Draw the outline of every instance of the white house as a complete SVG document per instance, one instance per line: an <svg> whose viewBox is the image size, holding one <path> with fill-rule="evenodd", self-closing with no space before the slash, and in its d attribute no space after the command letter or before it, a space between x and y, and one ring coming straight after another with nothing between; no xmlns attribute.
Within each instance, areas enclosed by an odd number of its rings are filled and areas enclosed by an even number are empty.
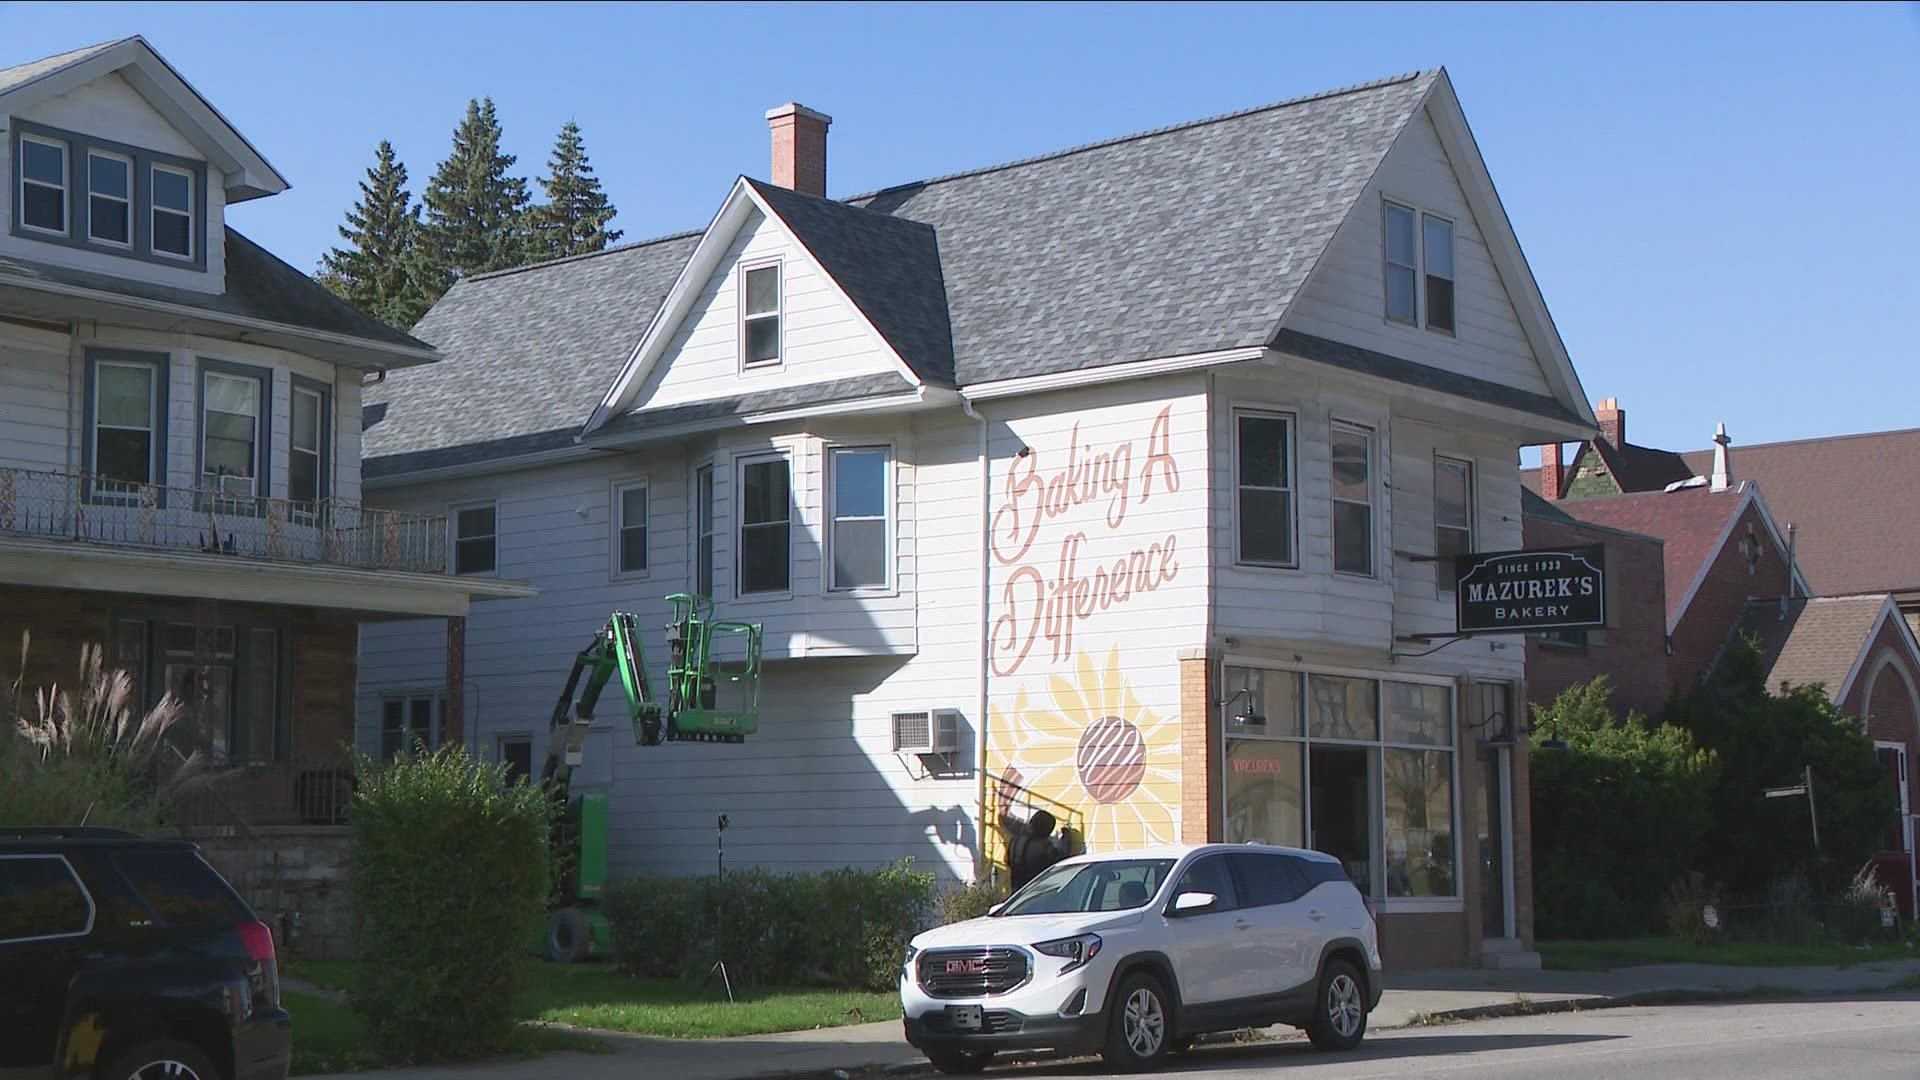
<svg viewBox="0 0 1920 1080"><path fill-rule="evenodd" d="M207 807L225 827L337 822L345 789L344 748L352 736L357 626L364 619L430 616L458 627L475 596L532 594L516 582L463 580L446 572L444 519L361 507L361 386L386 372L438 359L430 345L362 316L228 225L239 204L286 190L288 181L142 38L133 37L1 69L0 74L0 377L0 681L11 681L23 630L33 633L27 687L71 686L80 645L100 644L133 675L142 707L170 691L192 704L199 747L240 771ZM251 872L236 880L253 893Z"/></svg>
<svg viewBox="0 0 1920 1080"><path fill-rule="evenodd" d="M913 858L959 879L999 855L999 810L1048 807L1091 849L1178 838L1310 844L1338 855L1383 910L1383 935L1396 964L1459 963L1530 939L1525 756L1511 737L1524 656L1518 640L1477 639L1442 649L1407 639L1452 630L1452 599L1433 556L1520 546L1518 446L1585 436L1593 418L1444 73L1433 70L842 200L824 198L827 117L794 104L772 111L773 181L737 180L704 230L460 282L414 330L448 358L369 388L365 431L369 498L398 511L449 515L455 573L528 579L540 595L488 605L468 626L468 737L517 764L536 760L571 657L616 608L663 627L668 592L710 594L720 616L764 623L769 657L757 733L743 744L636 746L622 725L594 735L583 780L610 792L614 872L702 873L713 865L715 814L729 814L728 858L788 870ZM447 689L438 627L394 622L362 630L359 737L368 749L392 749ZM958 737L938 754L895 749L925 718Z"/></svg>

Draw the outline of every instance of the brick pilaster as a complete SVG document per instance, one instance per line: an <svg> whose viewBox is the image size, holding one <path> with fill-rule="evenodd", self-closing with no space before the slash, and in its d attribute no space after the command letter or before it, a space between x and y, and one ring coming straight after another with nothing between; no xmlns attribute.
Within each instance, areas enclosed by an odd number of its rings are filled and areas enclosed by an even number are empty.
<svg viewBox="0 0 1920 1080"><path fill-rule="evenodd" d="M1180 840L1191 844L1220 840L1222 833L1219 792L1220 774L1220 738L1213 704L1212 663L1205 649L1183 651L1180 661L1181 779Z"/></svg>

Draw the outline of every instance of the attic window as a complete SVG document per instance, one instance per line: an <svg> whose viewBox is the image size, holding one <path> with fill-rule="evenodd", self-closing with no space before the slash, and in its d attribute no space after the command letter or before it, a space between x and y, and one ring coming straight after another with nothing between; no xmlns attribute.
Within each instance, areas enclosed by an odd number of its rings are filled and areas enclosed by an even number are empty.
<svg viewBox="0 0 1920 1080"><path fill-rule="evenodd" d="M781 361L782 334L781 319L782 282L779 263L743 270L741 287L743 367L777 366Z"/></svg>
<svg viewBox="0 0 1920 1080"><path fill-rule="evenodd" d="M67 231L68 176L68 149L66 143L26 135L19 143L22 215L21 222L29 229L65 235Z"/></svg>
<svg viewBox="0 0 1920 1080"><path fill-rule="evenodd" d="M183 169L156 164L152 168L152 248L155 253L182 258L193 258L193 174Z"/></svg>

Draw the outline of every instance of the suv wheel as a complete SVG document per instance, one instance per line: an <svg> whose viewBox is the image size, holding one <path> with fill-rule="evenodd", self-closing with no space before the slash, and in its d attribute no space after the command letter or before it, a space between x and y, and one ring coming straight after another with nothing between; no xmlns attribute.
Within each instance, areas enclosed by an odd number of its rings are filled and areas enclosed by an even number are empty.
<svg viewBox="0 0 1920 1080"><path fill-rule="evenodd" d="M1365 1033L1367 1022L1367 1011L1362 979L1357 969L1347 960L1334 960L1323 970L1316 999L1314 1016L1307 1029L1310 1040L1317 1049L1328 1051L1348 1051L1358 1047Z"/></svg>
<svg viewBox="0 0 1920 1080"><path fill-rule="evenodd" d="M1158 979L1138 971L1122 980L1114 997L1108 1036L1102 1055L1107 1066L1122 1071L1140 1070L1156 1067L1164 1062L1173 1045L1173 1016L1167 992Z"/></svg>
<svg viewBox="0 0 1920 1080"><path fill-rule="evenodd" d="M221 1080L221 1074L205 1054L191 1044L175 1041L158 1041L139 1045L122 1054L97 1075L104 1080Z"/></svg>
<svg viewBox="0 0 1920 1080"><path fill-rule="evenodd" d="M949 1049L926 1051L930 1063L940 1072L955 1075L969 1075L983 1072L993 1059L995 1051L988 1049Z"/></svg>

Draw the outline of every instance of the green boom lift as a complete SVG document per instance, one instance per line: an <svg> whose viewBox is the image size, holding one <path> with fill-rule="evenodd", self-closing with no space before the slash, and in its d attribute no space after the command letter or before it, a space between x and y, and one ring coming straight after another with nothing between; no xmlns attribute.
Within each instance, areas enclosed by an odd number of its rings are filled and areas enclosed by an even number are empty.
<svg viewBox="0 0 1920 1080"><path fill-rule="evenodd" d="M677 592L667 597L675 614L666 631L669 656L664 698L658 696L648 675L635 615L617 611L577 656L552 714L548 747L540 779L560 806L553 837L561 879L540 937L540 950L558 962L577 962L592 953L610 952L610 931L598 907L607 868L607 809L605 793L571 793L571 772L582 763L584 743L603 689L617 675L625 695L634 738L640 746L654 746L666 741L741 742L756 731L762 633L761 625L713 619L711 599Z"/></svg>

